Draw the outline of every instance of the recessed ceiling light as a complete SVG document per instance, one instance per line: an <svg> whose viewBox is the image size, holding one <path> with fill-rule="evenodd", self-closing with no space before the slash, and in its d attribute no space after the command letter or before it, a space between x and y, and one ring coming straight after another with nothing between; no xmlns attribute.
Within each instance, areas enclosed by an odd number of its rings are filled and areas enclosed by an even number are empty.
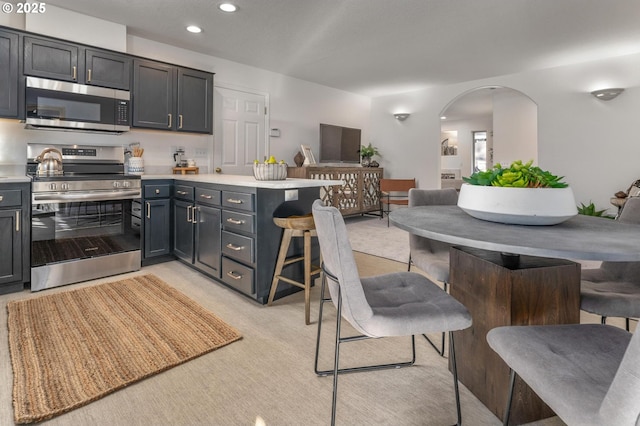
<svg viewBox="0 0 640 426"><path fill-rule="evenodd" d="M224 4L220 4L219 7L222 11L232 13L230 12L235 12L237 9L238 8L234 5L230 3L222 3Z"/></svg>
<svg viewBox="0 0 640 426"><path fill-rule="evenodd" d="M441 120L445 120L448 118L445 116L441 116L440 118Z"/></svg>
<svg viewBox="0 0 640 426"><path fill-rule="evenodd" d="M194 25L191 25L186 27L187 31L191 32L192 33L199 33L203 30L199 27Z"/></svg>

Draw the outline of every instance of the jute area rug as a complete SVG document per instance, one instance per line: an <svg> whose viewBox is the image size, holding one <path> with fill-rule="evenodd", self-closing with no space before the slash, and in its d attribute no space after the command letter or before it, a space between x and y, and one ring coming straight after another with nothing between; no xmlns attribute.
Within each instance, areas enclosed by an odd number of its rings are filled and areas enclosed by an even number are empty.
<svg viewBox="0 0 640 426"><path fill-rule="evenodd" d="M155 276L149 274L104 284L8 303L8 325L9 345L14 377L13 399L15 423L29 423L50 418L91 402L132 383L175 366L240 339L240 333L190 299Z"/></svg>

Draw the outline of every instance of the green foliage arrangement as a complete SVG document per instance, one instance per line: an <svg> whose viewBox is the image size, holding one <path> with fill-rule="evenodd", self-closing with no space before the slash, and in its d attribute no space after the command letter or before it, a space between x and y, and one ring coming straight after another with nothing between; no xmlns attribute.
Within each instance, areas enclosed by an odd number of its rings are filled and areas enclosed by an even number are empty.
<svg viewBox="0 0 640 426"><path fill-rule="evenodd" d="M361 145L360 154L361 158L370 158L374 156L375 155L380 155L379 152L376 147L372 146L371 142L370 144L369 142L368 146Z"/></svg>
<svg viewBox="0 0 640 426"><path fill-rule="evenodd" d="M509 168L503 168L498 162L491 170L475 172L469 177L462 177L465 182L473 185L527 188L565 188L569 184L562 182L563 176L559 177L532 165L532 160L524 164L520 159L512 163Z"/></svg>
<svg viewBox="0 0 640 426"><path fill-rule="evenodd" d="M579 214L590 216L601 217L610 219L614 219L615 217L610 215L604 214L606 209L601 210L597 210L593 202L590 202L590 204L586 205L582 203L577 208Z"/></svg>

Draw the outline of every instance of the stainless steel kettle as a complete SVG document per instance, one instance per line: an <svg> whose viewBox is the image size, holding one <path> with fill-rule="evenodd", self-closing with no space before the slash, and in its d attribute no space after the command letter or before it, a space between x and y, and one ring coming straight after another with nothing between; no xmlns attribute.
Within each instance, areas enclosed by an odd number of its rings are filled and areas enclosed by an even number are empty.
<svg viewBox="0 0 640 426"><path fill-rule="evenodd" d="M35 160L38 164L36 175L39 176L54 176L63 174L63 160L62 153L58 149L52 148L48 148L43 150L39 156ZM58 158L50 154L57 154Z"/></svg>

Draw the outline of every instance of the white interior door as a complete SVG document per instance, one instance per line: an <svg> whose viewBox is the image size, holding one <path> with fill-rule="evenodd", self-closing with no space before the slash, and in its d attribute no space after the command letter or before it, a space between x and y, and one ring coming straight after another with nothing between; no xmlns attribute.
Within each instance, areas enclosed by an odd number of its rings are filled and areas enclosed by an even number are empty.
<svg viewBox="0 0 640 426"><path fill-rule="evenodd" d="M215 172L227 174L252 175L254 159L262 160L268 151L266 134L267 124L267 116L266 111L267 95L220 86L216 86L214 99L215 103L215 135L213 164Z"/></svg>

